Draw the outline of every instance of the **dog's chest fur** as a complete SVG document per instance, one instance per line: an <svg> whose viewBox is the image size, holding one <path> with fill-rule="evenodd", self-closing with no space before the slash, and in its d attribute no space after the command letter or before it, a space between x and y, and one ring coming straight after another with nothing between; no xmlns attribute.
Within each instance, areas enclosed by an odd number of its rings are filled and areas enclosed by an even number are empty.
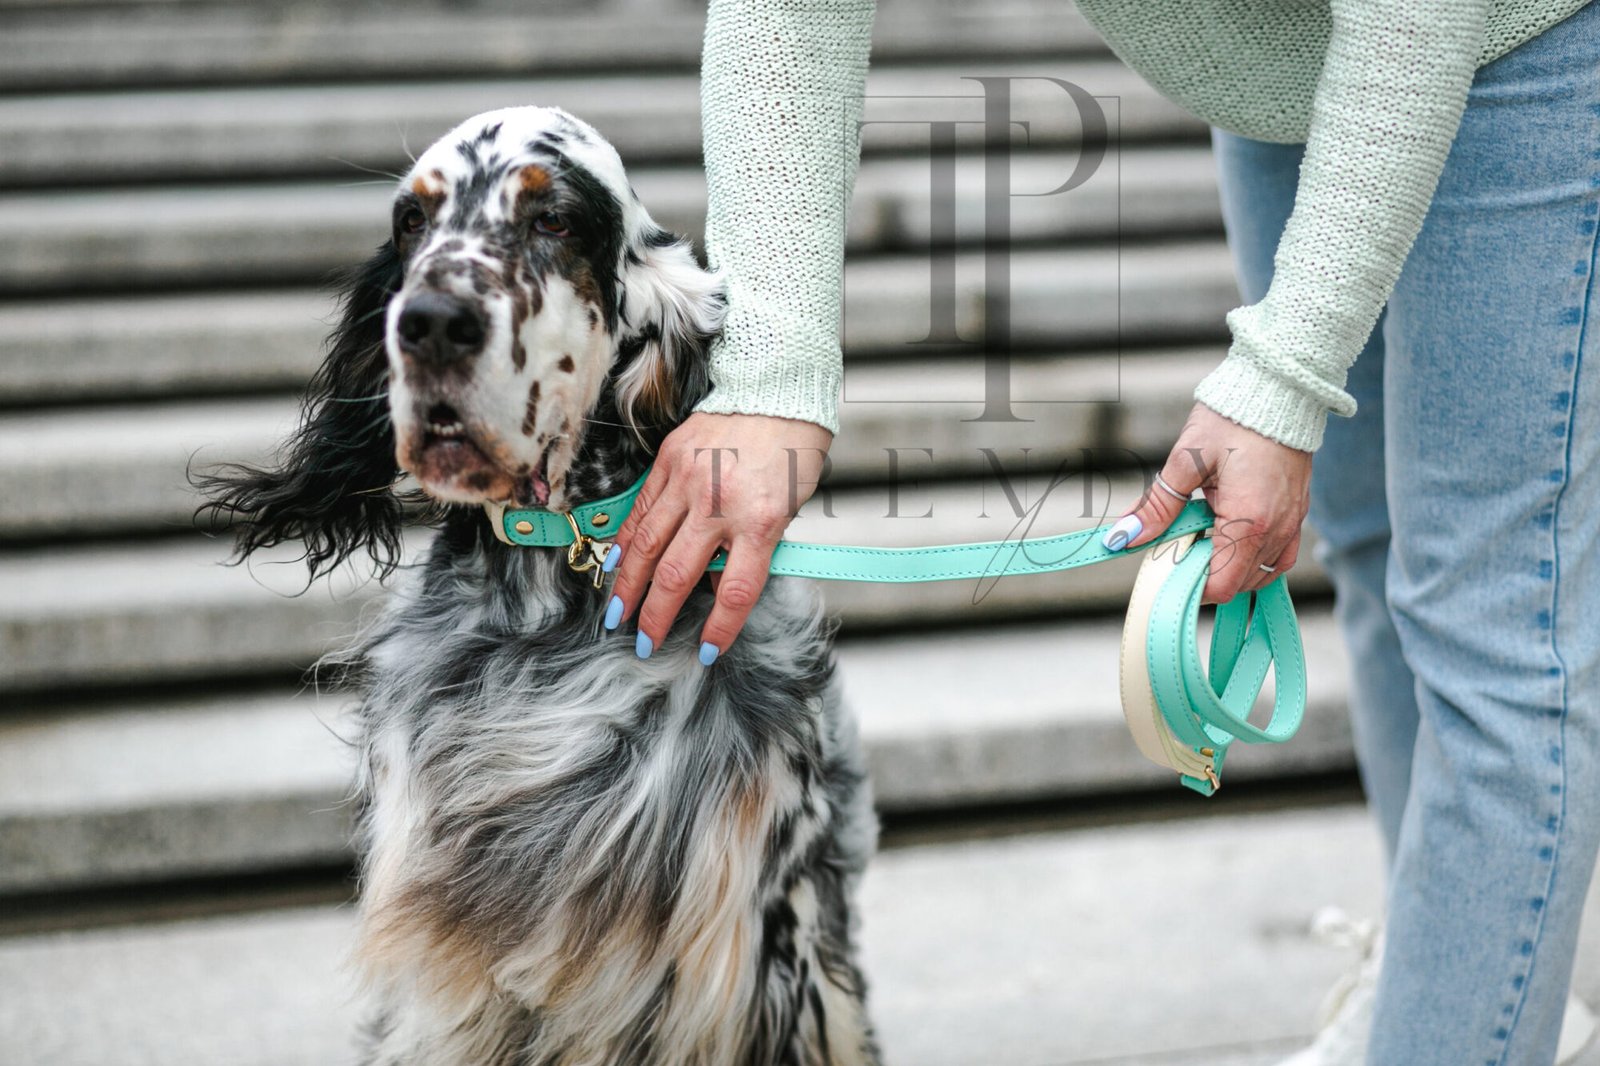
<svg viewBox="0 0 1600 1066"><path fill-rule="evenodd" d="M840 706L832 679L828 636L809 584L774 579L739 640L711 671L694 662L695 641L710 595L698 590L653 658L641 662L627 639L600 628L602 599L552 551L507 549L462 522L448 528L363 648L368 674L362 715L361 842L364 885L361 960L385 1004L368 1061L521 1066L874 1062L847 925L849 889L872 848L874 828L853 725Z"/></svg>

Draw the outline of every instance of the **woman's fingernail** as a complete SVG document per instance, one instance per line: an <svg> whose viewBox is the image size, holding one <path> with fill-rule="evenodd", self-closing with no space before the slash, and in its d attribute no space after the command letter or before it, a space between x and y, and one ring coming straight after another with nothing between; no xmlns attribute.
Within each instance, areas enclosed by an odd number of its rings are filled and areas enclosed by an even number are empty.
<svg viewBox="0 0 1600 1066"><path fill-rule="evenodd" d="M612 545L602 564L601 570L605 573L609 573L613 571L620 559L621 553L621 549L619 545Z"/></svg>
<svg viewBox="0 0 1600 1066"><path fill-rule="evenodd" d="M653 642L649 636L641 630L637 633L636 642L636 655L641 659L648 659L653 651Z"/></svg>
<svg viewBox="0 0 1600 1066"><path fill-rule="evenodd" d="M1108 530L1103 539L1103 545L1107 550L1120 551L1142 532L1142 522L1137 514L1130 514L1123 517Z"/></svg>
<svg viewBox="0 0 1600 1066"><path fill-rule="evenodd" d="M619 624L624 610L624 605L619 596L613 595L608 605L604 618L604 627L608 630L615 630Z"/></svg>
<svg viewBox="0 0 1600 1066"><path fill-rule="evenodd" d="M715 662L720 653L720 649L715 645L709 642L702 642L699 649L698 660L702 666L709 667Z"/></svg>

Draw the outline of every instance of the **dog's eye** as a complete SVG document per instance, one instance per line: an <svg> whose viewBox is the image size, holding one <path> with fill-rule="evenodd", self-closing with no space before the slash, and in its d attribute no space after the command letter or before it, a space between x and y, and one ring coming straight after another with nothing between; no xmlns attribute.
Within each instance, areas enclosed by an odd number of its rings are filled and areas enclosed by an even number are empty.
<svg viewBox="0 0 1600 1066"><path fill-rule="evenodd" d="M403 210L397 220L397 227L400 233L407 236L413 236L422 232L427 224L427 217L420 208L413 206Z"/></svg>
<svg viewBox="0 0 1600 1066"><path fill-rule="evenodd" d="M558 237L565 237L570 235L570 230L560 214L550 210L540 215L535 219L534 227L537 232Z"/></svg>

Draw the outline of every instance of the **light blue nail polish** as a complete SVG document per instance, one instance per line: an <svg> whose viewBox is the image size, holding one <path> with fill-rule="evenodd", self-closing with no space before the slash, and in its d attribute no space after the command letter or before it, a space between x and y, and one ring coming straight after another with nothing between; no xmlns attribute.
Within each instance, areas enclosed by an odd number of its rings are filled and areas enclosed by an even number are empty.
<svg viewBox="0 0 1600 1066"><path fill-rule="evenodd" d="M644 631L638 631L636 639L636 655L641 659L648 659L652 653L654 646L650 637Z"/></svg>
<svg viewBox="0 0 1600 1066"><path fill-rule="evenodd" d="M1122 518L1108 530L1103 539L1103 545L1107 550L1119 551L1126 547L1132 540L1139 536L1143 529L1142 522L1136 514L1129 514Z"/></svg>
<svg viewBox="0 0 1600 1066"><path fill-rule="evenodd" d="M720 653L720 649L715 645L709 642L702 642L699 649L698 660L702 666L709 667L715 662Z"/></svg>
<svg viewBox="0 0 1600 1066"><path fill-rule="evenodd" d="M613 595L608 605L604 619L604 627L608 630L615 630L619 624L624 610L624 605L618 596Z"/></svg>
<svg viewBox="0 0 1600 1066"><path fill-rule="evenodd" d="M621 553L621 549L619 545L612 545L607 555L602 564L601 570L605 573L609 573L613 571L620 559Z"/></svg>

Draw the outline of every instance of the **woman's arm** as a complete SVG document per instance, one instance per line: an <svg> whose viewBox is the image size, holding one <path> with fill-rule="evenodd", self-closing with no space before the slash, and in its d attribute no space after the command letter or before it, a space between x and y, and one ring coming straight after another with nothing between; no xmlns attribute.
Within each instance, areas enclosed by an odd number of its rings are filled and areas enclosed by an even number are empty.
<svg viewBox="0 0 1600 1066"><path fill-rule="evenodd" d="M1308 503L1309 454L1320 444L1328 412L1354 414L1354 401L1342 390L1347 371L1371 333L1423 222L1463 112L1485 31L1488 0L1332 0L1332 33L1317 89L1295 202L1274 258L1274 278L1264 299L1227 315L1234 341L1226 360L1197 386L1195 410L1161 473L1181 493L1203 487L1218 517L1218 544L1204 598L1214 603L1259 587L1293 564ZM1176 498L1152 488L1128 517L1139 527L1126 544L1138 547L1166 529L1180 507Z"/></svg>
<svg viewBox="0 0 1600 1066"><path fill-rule="evenodd" d="M1293 448L1312 452L1320 443L1327 413L1354 414L1354 401L1342 390L1347 370L1364 345L1393 288L1425 216L1460 121L1484 37L1488 0L1333 0L1332 29L1324 68L1313 98L1310 126L1294 205L1274 258L1274 276L1266 297L1227 316L1234 340L1227 359L1197 387L1196 399L1234 421Z"/></svg>
<svg viewBox="0 0 1600 1066"><path fill-rule="evenodd" d="M666 438L633 512L621 530L608 569L621 565L605 622L613 629L638 606L637 653L646 657L657 647L717 548L730 552L717 588L717 601L701 633L701 661L708 665L735 640L765 584L772 551L796 508L813 492L836 424L842 360L838 338L846 216L859 153L858 127L870 46L874 0L711 0L702 67L702 111L708 191L707 250L711 265L723 273L730 301L726 325L711 349L712 390L691 417Z"/></svg>
<svg viewBox="0 0 1600 1066"><path fill-rule="evenodd" d="M702 101L708 193L706 244L710 264L725 273L730 303L726 325L710 353L714 389L698 409L705 412L763 414L810 421L836 432L841 365L838 331L846 216L859 156L858 134L874 11L874 0L712 0L703 59Z"/></svg>

